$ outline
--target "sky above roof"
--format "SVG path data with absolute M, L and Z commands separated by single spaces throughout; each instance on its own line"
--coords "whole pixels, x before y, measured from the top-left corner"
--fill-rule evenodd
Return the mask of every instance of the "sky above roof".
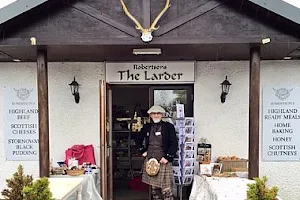
M 0 3 L 0 8 L 2 8 L 18 0 L 1 0 Z M 281 0 L 284 1 L 296 7 L 300 8 L 300 1 L 298 0 Z
M 1 24 L 33 8 L 47 1 L 48 0 L 0 0 L 0 24 Z
M 1 0 L 0 3 L 0 9 L 16 1 L 17 0 Z
M 248 0 L 273 12 L 286 18 L 290 20 L 299 24 L 300 24 L 300 0 Z
M 300 8 L 300 1 L 298 0 L 281 0 L 284 1 L 296 7 Z
M 293 21 L 299 24 L 300 24 L 300 0 L 249 0 L 276 13 Z M 2 17 L 0 13 L 0 23 L 0 24 L 36 6 L 48 0 L 0 0 L 0 12 L 2 11 Z M 14 6 L 9 8 L 7 6 L 13 3 L 16 2 Z

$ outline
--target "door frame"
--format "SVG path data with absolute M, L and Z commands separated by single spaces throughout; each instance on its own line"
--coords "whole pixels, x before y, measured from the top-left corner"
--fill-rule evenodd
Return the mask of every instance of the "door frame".
M 100 106 L 100 171 L 101 179 L 100 183 L 101 187 L 101 195 L 104 200 L 113 200 L 113 176 L 112 178 L 113 173 L 112 169 L 113 165 L 112 154 L 112 132 L 111 134 L 112 128 L 112 92 L 110 87 L 105 80 L 99 80 L 99 86 Z
M 188 94 L 187 101 L 192 103 L 187 105 L 188 112 L 187 113 L 192 116 L 194 115 L 193 111 L 194 105 L 194 100 L 193 96 L 194 88 L 194 84 L 175 84 L 165 85 L 143 84 L 130 84 L 126 85 L 122 84 L 114 84 L 110 85 L 104 80 L 100 80 L 99 84 L 100 104 L 100 159 L 101 189 L 101 197 L 105 200 L 113 200 L 113 163 L 112 135 L 112 92 L 113 88 L 118 86 L 123 87 L 146 87 L 149 92 L 149 107 L 153 105 L 154 97 L 154 90 L 158 89 L 165 90 L 187 90 Z

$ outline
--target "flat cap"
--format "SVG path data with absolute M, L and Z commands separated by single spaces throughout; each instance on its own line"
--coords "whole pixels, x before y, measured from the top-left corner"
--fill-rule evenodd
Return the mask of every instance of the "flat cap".
M 160 113 L 164 114 L 165 112 L 164 108 L 163 108 L 160 106 L 155 105 L 151 107 L 147 112 L 148 114 L 153 113 Z

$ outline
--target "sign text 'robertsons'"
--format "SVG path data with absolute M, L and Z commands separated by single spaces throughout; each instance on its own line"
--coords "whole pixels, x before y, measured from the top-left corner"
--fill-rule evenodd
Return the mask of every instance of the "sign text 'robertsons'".
M 167 62 L 163 63 L 138 63 L 140 64 L 134 63 L 106 63 L 106 81 L 109 83 L 137 83 L 141 84 L 146 83 L 150 84 L 163 83 L 189 83 L 194 82 L 194 62 Z

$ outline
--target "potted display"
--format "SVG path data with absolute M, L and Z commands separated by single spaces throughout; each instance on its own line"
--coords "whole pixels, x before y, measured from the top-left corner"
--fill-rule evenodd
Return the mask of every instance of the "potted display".
M 5 200 L 53 200 L 51 190 L 50 192 L 49 186 L 49 182 L 48 178 L 43 178 L 39 179 L 34 182 L 33 181 L 33 177 L 28 175 L 25 175 L 23 169 L 22 165 L 19 165 L 16 173 L 14 173 L 12 178 L 6 180 L 8 188 L 4 189 L 1 193 Z
M 24 200 L 55 200 L 52 198 L 52 194 L 49 187 L 49 182 L 48 178 L 42 178 L 37 180 L 32 184 L 32 185 L 24 187 L 23 190 L 23 192 Z
M 277 186 L 270 188 L 266 184 L 268 180 L 266 176 L 263 176 L 262 179 L 257 177 L 258 178 L 254 178 L 255 183 L 251 183 L 247 184 L 248 188 L 247 193 L 247 200 L 279 200 L 279 198 L 277 198 L 278 190 L 279 190 Z
M 23 200 L 23 188 L 27 186 L 31 186 L 33 184 L 33 180 L 32 176 L 26 175 L 24 174 L 22 165 L 19 165 L 16 173 L 14 173 L 12 178 L 6 180 L 8 188 L 3 190 L 1 193 L 3 197 L 7 200 Z

